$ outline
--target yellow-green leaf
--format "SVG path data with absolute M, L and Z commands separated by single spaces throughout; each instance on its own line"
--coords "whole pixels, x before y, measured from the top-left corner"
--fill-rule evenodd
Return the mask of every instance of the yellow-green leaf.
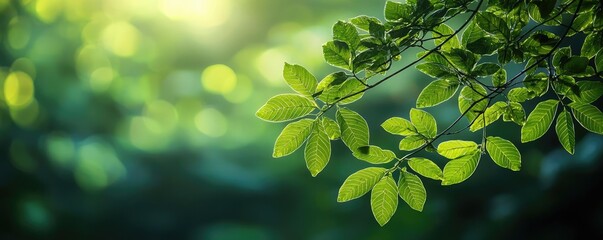
M 487 151 L 494 162 L 501 167 L 509 169 L 515 171 L 519 171 L 521 166 L 521 157 L 520 153 L 513 143 L 509 141 L 499 137 L 487 136 L 486 147 Z
M 463 156 L 453 160 L 449 161 L 444 168 L 443 172 L 444 178 L 441 185 L 450 185 L 459 183 L 464 181 L 470 177 L 473 174 L 479 163 L 481 155 L 481 151 L 476 151 L 472 154 Z
M 401 140 L 399 144 L 399 149 L 405 151 L 411 151 L 416 149 L 424 145 L 427 141 L 423 136 L 417 135 L 411 135 Z
M 331 144 L 327 134 L 321 122 L 317 122 L 314 126 L 311 134 L 306 144 L 305 148 L 304 155 L 307 167 L 313 177 L 314 177 L 323 170 L 328 163 L 331 155 Z
M 458 80 L 454 79 L 443 79 L 441 80 L 436 80 L 432 82 L 422 90 L 418 97 L 416 104 L 417 108 L 422 108 L 434 106 L 439 104 L 451 98 L 456 92 L 459 86 Z
M 404 119 L 404 118 L 397 117 L 393 117 L 388 119 L 382 124 L 381 125 L 384 130 L 392 134 L 405 136 L 416 135 L 418 134 L 416 129 L 409 120 Z
M 361 160 L 374 164 L 382 164 L 390 162 L 397 157 L 392 151 L 388 150 L 381 149 L 380 147 L 371 145 L 369 146 L 365 146 L 358 148 L 358 151 L 353 152 L 354 157 Z
M 453 140 L 449 140 L 451 141 L 446 141 L 439 144 L 437 148 L 437 153 L 449 159 L 455 159 L 464 156 L 472 154 L 477 151 L 478 147 L 477 143 L 471 141 Z
M 417 211 L 422 212 L 424 205 L 426 201 L 426 191 L 422 182 L 420 178 L 413 174 L 406 171 L 406 169 L 403 169 L 400 174 L 400 178 L 398 184 L 398 191 L 401 198 L 413 209 Z
M 570 154 L 574 154 L 575 146 L 575 132 L 574 128 L 573 119 L 571 113 L 564 108 L 563 111 L 558 115 L 556 123 L 556 132 L 559 140 L 562 145 Z
M 556 100 L 550 99 L 539 103 L 528 117 L 526 121 L 521 130 L 521 139 L 522 143 L 533 141 L 543 136 L 547 132 L 551 125 L 557 109 L 558 101 Z
M 425 177 L 430 178 L 436 180 L 441 180 L 443 179 L 443 175 L 442 171 L 439 166 L 430 160 L 425 158 L 416 157 L 408 160 L 408 164 L 412 170 Z
M 303 95 L 308 96 L 312 96 L 316 89 L 317 83 L 317 79 L 308 71 L 303 67 L 299 65 L 293 65 L 285 63 L 283 74 L 283 76 L 288 85 L 295 91 Z
M 371 192 L 371 208 L 374 216 L 380 226 L 384 226 L 391 218 L 394 214 L 398 206 L 398 190 L 395 181 L 391 175 L 387 175 L 380 180 L 374 187 Z
M 279 122 L 291 120 L 299 118 L 307 115 L 318 107 L 315 102 L 305 97 L 299 95 L 291 94 L 282 94 L 273 97 L 264 105 L 256 112 L 256 116 L 266 121 Z
M 337 116 L 337 121 L 340 127 L 342 136 L 341 137 L 344 143 L 352 152 L 356 152 L 358 148 L 369 145 L 369 131 L 368 126 L 365 120 L 362 116 L 355 112 L 351 110 L 344 108 L 339 108 L 336 114 Z
M 586 129 L 594 133 L 603 134 L 603 113 L 596 107 L 590 104 L 578 103 L 571 103 L 569 105 L 577 121 Z
M 486 109 L 486 111 L 478 116 L 470 127 L 470 131 L 474 132 L 481 129 L 485 126 L 487 126 L 493 123 L 499 119 L 503 114 L 507 108 L 507 104 L 505 102 L 499 101 L 494 104 Z
M 339 139 L 341 135 L 341 131 L 336 121 L 332 119 L 327 117 L 324 117 L 322 118 L 324 127 L 327 134 L 328 135 L 330 140 L 335 140 Z
M 425 111 L 413 108 L 412 108 L 410 112 L 410 118 L 412 123 L 415 127 L 419 133 L 427 137 L 432 138 L 436 136 L 437 132 L 437 126 L 435 118 L 432 115 Z
M 368 192 L 374 187 L 376 183 L 380 181 L 384 175 L 386 170 L 385 168 L 369 167 L 358 171 L 349 176 L 344 182 L 340 188 L 338 193 L 337 202 L 346 202 L 358 198 L 362 196 Z
M 308 137 L 310 135 L 314 121 L 315 120 L 309 119 L 303 119 L 298 121 L 288 124 L 283 130 L 277 138 L 274 146 L 273 155 L 274 158 L 278 158 L 289 155 L 299 148 Z

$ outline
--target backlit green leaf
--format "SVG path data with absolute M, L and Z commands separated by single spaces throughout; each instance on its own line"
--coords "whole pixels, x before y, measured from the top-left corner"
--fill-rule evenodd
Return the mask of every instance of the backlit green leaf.
M 595 81 L 579 81 L 575 83 L 578 87 L 579 96 L 572 92 L 568 92 L 566 96 L 575 102 L 586 103 L 591 103 L 595 101 L 600 98 L 603 94 L 603 82 Z
M 353 51 L 359 47 L 360 43 L 360 38 L 355 26 L 350 23 L 345 22 L 341 21 L 338 21 L 333 27 L 333 38 L 334 40 L 338 40 L 346 43 L 352 50 Z
M 313 177 L 314 177 L 323 170 L 328 163 L 331 155 L 331 144 L 328 136 L 321 122 L 317 122 L 314 126 L 311 134 L 307 141 L 305 148 L 304 155 L 307 167 Z
M 446 141 L 439 144 L 437 148 L 437 153 L 449 159 L 455 159 L 464 156 L 473 154 L 474 152 L 478 150 L 478 144 L 472 141 L 452 140 Z
M 586 129 L 594 133 L 603 134 L 603 114 L 598 108 L 594 106 L 589 104 L 579 103 L 571 103 L 569 105 L 572 110 L 574 116 L 579 123 Z
M 545 94 L 548 90 L 549 83 L 549 79 L 546 73 L 540 72 L 540 73 L 528 75 L 525 78 L 523 82 L 527 89 L 534 93 L 538 96 L 541 96 Z
M 501 167 L 509 169 L 513 171 L 519 171 L 521 166 L 521 157 L 520 153 L 513 143 L 509 141 L 499 137 L 488 136 L 486 143 L 486 149 L 488 153 L 494 162 Z
M 388 150 L 381 149 L 380 147 L 371 145 L 369 146 L 364 146 L 359 148 L 358 151 L 353 152 L 354 157 L 361 160 L 374 164 L 382 164 L 390 162 L 397 157 L 392 151 Z
M 476 75 L 477 76 L 483 77 L 484 76 L 489 76 L 494 74 L 500 70 L 502 69 L 499 64 L 492 63 L 486 62 L 488 63 L 483 63 L 478 65 L 473 69 L 472 73 Z
M 299 118 L 307 115 L 318 107 L 315 102 L 305 97 L 299 95 L 291 94 L 282 94 L 273 97 L 267 101 L 267 103 L 260 108 L 256 113 L 256 116 L 266 121 L 279 122 L 291 120 Z
M 601 31 L 596 31 L 587 35 L 582 46 L 581 52 L 581 56 L 587 57 L 588 59 L 592 58 L 603 48 L 603 44 L 600 39 L 603 39 L 603 32 Z
M 274 158 L 278 158 L 289 155 L 299 148 L 308 137 L 312 130 L 312 126 L 315 120 L 307 119 L 303 119 L 296 122 L 291 123 L 286 126 L 277 138 L 274 146 L 273 155 Z
M 365 120 L 362 116 L 355 112 L 351 110 L 344 108 L 339 108 L 336 114 L 337 116 L 337 121 L 340 127 L 342 136 L 340 137 L 344 143 L 352 152 L 356 152 L 360 147 L 367 146 L 369 145 L 369 133 L 368 126 Z
M 325 117 L 322 118 L 323 122 L 323 125 L 328 136 L 330 140 L 335 140 L 339 139 L 341 135 L 341 131 L 337 122 L 332 119 Z
M 392 134 L 405 136 L 416 135 L 418 134 L 416 129 L 409 120 L 404 119 L 404 118 L 397 117 L 393 117 L 388 119 L 382 124 L 381 125 L 384 130 Z
M 520 103 L 514 102 L 509 102 L 509 104 L 505 110 L 503 116 L 503 120 L 508 122 L 511 121 L 521 126 L 525 123 L 525 112 L 523 107 Z
M 405 138 L 400 141 L 399 145 L 399 149 L 405 151 L 411 151 L 416 149 L 424 145 L 427 141 L 423 136 L 417 135 L 413 135 Z
M 406 171 L 406 169 L 402 169 L 400 174 L 400 178 L 398 184 L 398 191 L 401 198 L 413 209 L 417 211 L 422 212 L 424 205 L 426 201 L 426 191 L 422 182 L 420 178 L 413 174 Z
M 422 108 L 434 106 L 439 104 L 451 98 L 455 93 L 459 87 L 459 83 L 455 79 L 451 80 L 447 79 L 443 79 L 441 80 L 436 80 L 432 82 L 422 90 L 418 97 L 416 105 L 418 108 Z
M 465 116 L 467 117 L 470 122 L 482 112 L 487 108 L 488 104 L 487 97 L 487 93 L 485 89 L 480 85 L 474 84 L 471 86 L 466 86 L 462 89 L 460 94 L 458 100 L 459 109 L 462 114 L 466 112 Z
M 575 133 L 574 129 L 573 118 L 570 112 L 563 108 L 563 111 L 558 115 L 556 123 L 556 132 L 559 140 L 563 147 L 571 154 L 573 154 L 575 149 Z
M 443 172 L 444 178 L 441 185 L 448 185 L 457 184 L 462 182 L 469 178 L 475 171 L 479 163 L 481 155 L 481 151 L 476 151 L 472 154 L 463 156 L 453 160 L 449 161 L 444 168 Z
M 412 8 L 408 5 L 396 2 L 391 1 L 387 1 L 385 5 L 384 16 L 385 14 L 385 19 L 391 21 L 395 21 L 404 18 L 408 18 L 412 11 Z
M 522 143 L 533 141 L 543 136 L 547 132 L 551 125 L 557 109 L 558 102 L 557 100 L 549 99 L 538 104 L 535 109 L 531 112 L 521 130 L 521 139 Z
M 424 158 L 415 157 L 408 160 L 408 164 L 412 170 L 425 177 L 430 178 L 436 180 L 441 180 L 443 179 L 443 175 L 442 171 L 439 166 L 435 164 L 435 163 L 428 159 Z
M 338 193 L 337 202 L 346 202 L 360 197 L 367 193 L 381 180 L 385 173 L 386 169 L 384 168 L 373 167 L 369 167 L 358 171 L 349 176 L 344 182 L 340 188 Z
M 377 23 L 381 23 L 381 21 L 377 18 L 364 15 L 363 15 L 352 18 L 351 20 L 349 21 L 357 27 L 365 31 L 369 31 L 369 27 L 371 22 Z
M 474 132 L 497 121 L 504 113 L 505 112 L 505 108 L 507 108 L 507 104 L 504 102 L 500 101 L 487 108 L 483 115 L 478 116 L 470 127 L 470 131 Z
M 480 28 L 489 33 L 501 38 L 508 39 L 510 38 L 510 31 L 505 21 L 494 14 L 489 12 L 480 12 L 476 17 L 475 21 Z
M 317 85 L 317 81 L 315 77 L 303 67 L 299 65 L 293 65 L 285 63 L 283 74 L 285 80 L 292 89 L 297 92 L 303 95 L 308 96 L 312 96 L 316 89 Z
M 335 41 L 330 41 L 323 45 L 323 55 L 326 62 L 334 66 L 349 70 L 350 70 L 350 65 L 351 51 L 349 46 L 345 42 L 334 40 Z
M 384 226 L 391 218 L 394 214 L 397 209 L 398 205 L 398 191 L 397 186 L 395 181 L 391 175 L 387 175 L 380 180 L 374 187 L 371 192 L 371 209 L 374 216 L 380 226 Z
M 441 46 L 442 51 L 449 51 L 453 48 L 460 48 L 461 46 L 459 40 L 457 36 L 451 36 L 456 33 L 455 32 L 452 28 L 445 24 L 440 24 L 440 25 L 434 28 L 432 32 L 432 33 L 434 40 L 436 46 L 438 46 L 444 42 L 447 38 L 452 37 L 448 41 Z
M 432 138 L 436 136 L 437 132 L 437 126 L 435 118 L 432 115 L 425 111 L 413 108 L 412 108 L 410 112 L 410 119 L 412 123 L 415 127 L 419 133 L 427 137 Z
M 475 66 L 475 65 L 479 59 L 479 56 L 469 51 L 462 49 L 458 48 L 454 48 L 449 51 L 450 52 L 445 52 L 444 54 L 449 61 L 457 68 L 462 71 L 466 73 L 469 73 Z
M 500 68 L 492 77 L 492 80 L 493 86 L 497 87 L 501 87 L 502 86 L 506 83 L 507 77 L 507 73 L 505 69 L 504 68 Z
M 519 103 L 524 102 L 533 98 L 537 95 L 536 94 L 531 92 L 528 88 L 522 87 L 517 87 L 519 88 L 514 88 L 510 90 L 508 94 L 508 98 L 510 101 L 517 102 Z

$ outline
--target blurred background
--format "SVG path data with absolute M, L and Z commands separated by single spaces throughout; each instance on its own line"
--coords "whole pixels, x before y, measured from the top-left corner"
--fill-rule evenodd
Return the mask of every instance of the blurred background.
M 334 70 L 322 60 L 321 44 L 330 38 L 332 23 L 361 14 L 382 17 L 384 1 L 244 0 L 0 0 L 0 239 L 116 239 L 144 237 L 150 239 L 411 239 L 558 239 L 603 236 L 603 202 L 595 196 L 603 190 L 603 138 L 578 128 L 576 155 L 569 155 L 561 148 L 552 130 L 536 143 L 518 144 L 523 156 L 523 171 L 513 172 L 499 168 L 485 156 L 471 179 L 456 186 L 442 187 L 436 182 L 424 178 L 429 197 L 423 213 L 414 212 L 401 201 L 396 214 L 384 228 L 379 227 L 371 215 L 368 197 L 342 204 L 336 203 L 337 190 L 346 176 L 368 165 L 353 158 L 342 142 L 334 142 L 331 163 L 318 177 L 312 178 L 305 166 L 302 151 L 281 159 L 271 159 L 273 142 L 285 124 L 264 123 L 254 116 L 256 110 L 272 95 L 290 91 L 281 78 L 284 61 L 303 65 L 320 78 Z M 372 127 L 371 142 L 395 150 L 400 139 L 387 134 L 377 126 L 392 115 L 406 117 L 421 89 L 429 83 L 427 76 L 410 71 L 365 95 L 364 100 L 349 106 L 365 116 Z M 456 100 L 429 110 L 444 128 L 458 115 Z M 519 126 L 501 122 L 488 127 L 489 133 L 519 142 Z M 481 134 L 463 133 L 458 138 L 478 140 Z M 443 167 L 445 160 L 425 154 Z M 414 53 L 410 53 L 402 62 L 414 59 Z

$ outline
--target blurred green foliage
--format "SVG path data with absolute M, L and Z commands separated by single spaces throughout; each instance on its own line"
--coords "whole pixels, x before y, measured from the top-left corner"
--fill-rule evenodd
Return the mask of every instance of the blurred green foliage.
M 448 237 L 470 239 L 513 237 L 573 237 L 591 233 L 603 235 L 603 206 L 590 194 L 601 189 L 603 138 L 577 131 L 578 142 L 575 157 L 541 143 L 523 145 L 527 166 L 517 175 L 498 170 L 494 164 L 484 165 L 467 185 L 444 189 L 432 186 L 428 210 L 421 214 L 401 209 L 386 228 L 381 229 L 372 221 L 367 199 L 343 205 L 336 203 L 336 191 L 344 178 L 364 164 L 352 159 L 341 144 L 334 146 L 332 166 L 316 182 L 306 170 L 300 153 L 285 161 L 273 161 L 270 150 L 279 128 L 269 128 L 254 116 L 255 111 L 268 97 L 287 89 L 282 77 L 283 62 L 302 63 L 314 72 L 326 73 L 320 46 L 329 38 L 332 21 L 362 14 L 381 16 L 383 2 L 363 1 L 189 0 L 0 0 L 0 160 L 0 239 L 52 238 L 67 239 L 162 238 L 193 239 L 398 239 L 401 231 L 410 239 Z M 403 116 L 414 103 L 413 98 L 428 83 L 421 74 L 411 73 L 373 92 L 356 109 L 366 114 L 368 122 L 382 122 L 390 116 Z M 437 107 L 439 118 L 451 120 L 455 108 L 445 104 Z M 385 142 L 385 132 L 374 131 L 374 139 L 383 145 L 397 146 L 397 142 Z M 516 136 L 503 129 L 492 128 L 503 136 Z M 555 137 L 546 135 L 544 140 L 557 144 Z M 575 212 L 587 212 L 588 216 L 578 218 Z

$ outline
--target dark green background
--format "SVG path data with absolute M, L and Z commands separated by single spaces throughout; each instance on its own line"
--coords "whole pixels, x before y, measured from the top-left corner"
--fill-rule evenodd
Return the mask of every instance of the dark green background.
M 9 239 L 234 239 L 574 239 L 588 236 L 603 237 L 603 202 L 595 197 L 603 188 L 603 138 L 578 128 L 576 153 L 573 157 L 562 149 L 552 130 L 536 142 L 518 145 L 523 157 L 522 171 L 512 172 L 498 167 L 487 157 L 483 157 L 477 171 L 467 182 L 443 188 L 436 181 L 424 180 L 429 197 L 423 213 L 414 212 L 401 201 L 398 211 L 383 229 L 372 218 L 368 196 L 345 204 L 336 203 L 337 190 L 346 176 L 368 165 L 355 159 L 341 142 L 334 142 L 331 162 L 318 177 L 312 178 L 306 169 L 301 151 L 281 159 L 271 159 L 272 144 L 284 124 L 264 123 L 254 116 L 255 111 L 271 96 L 289 91 L 280 75 L 284 61 L 303 65 L 320 77 L 334 70 L 323 63 L 320 46 L 330 38 L 330 26 L 338 20 L 363 14 L 381 17 L 384 1 L 170 0 L 0 0 L 0 219 L 0 239 Z M 366 94 L 364 99 L 349 107 L 365 116 L 371 127 L 371 143 L 396 150 L 399 138 L 387 134 L 377 126 L 392 115 L 406 117 L 418 94 L 430 79 L 414 70 L 396 77 Z M 6 79 L 17 71 L 28 75 L 34 87 L 33 95 L 21 90 L 15 95 L 27 100 L 27 104 L 15 105 L 8 100 L 18 90 L 6 87 Z M 455 100 L 428 110 L 435 115 L 442 130 L 459 114 Z M 234 85 L 202 75 L 205 69 L 216 64 L 227 65 L 237 77 Z M 520 128 L 510 123 L 496 122 L 487 132 L 519 143 Z M 457 137 L 479 141 L 480 134 L 463 133 Z M 425 155 L 442 166 L 445 160 L 432 155 Z M 413 60 L 415 52 L 402 56 L 402 62 Z M 203 81 L 215 85 L 218 90 L 203 86 Z

